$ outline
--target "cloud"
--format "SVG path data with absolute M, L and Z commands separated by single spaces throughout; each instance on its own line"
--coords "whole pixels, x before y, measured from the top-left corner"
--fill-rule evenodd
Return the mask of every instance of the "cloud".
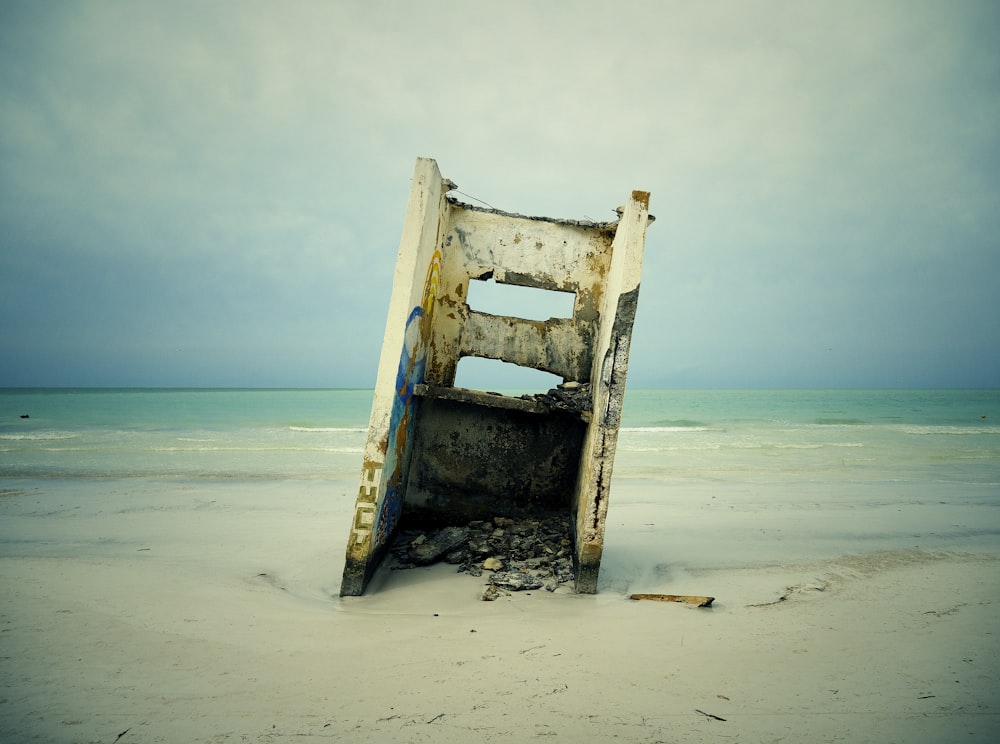
M 1000 15 L 993 3 L 648 3 L 611 8 L 604 3 L 486 5 L 436 2 L 42 4 L 9 2 L 0 9 L 0 298 L 0 384 L 370 385 L 373 379 L 413 159 L 431 155 L 464 192 L 505 210 L 606 220 L 634 187 L 650 190 L 657 221 L 649 233 L 631 376 L 635 385 L 1000 385 L 1000 306 L 992 282 L 999 273 L 1000 60 L 994 50 Z

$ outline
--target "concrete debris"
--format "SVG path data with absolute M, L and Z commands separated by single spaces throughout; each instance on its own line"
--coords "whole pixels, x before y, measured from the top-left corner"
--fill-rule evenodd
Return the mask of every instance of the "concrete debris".
M 482 601 L 494 601 L 502 596 L 509 596 L 510 593 L 497 586 L 490 584 L 484 591 L 482 597 Z
M 581 414 L 585 414 L 590 412 L 592 405 L 591 387 L 589 383 L 581 383 L 574 381 L 569 381 L 561 384 L 545 393 L 520 396 L 525 399 L 537 401 L 553 411 L 566 411 Z
M 419 566 L 429 565 L 450 554 L 469 540 L 469 528 L 455 527 L 446 527 L 423 539 L 417 538 L 411 543 L 409 555 L 413 564 Z
M 554 592 L 560 585 L 574 581 L 570 515 L 556 515 L 519 520 L 502 517 L 473 521 L 463 526 L 449 526 L 434 530 L 402 530 L 390 550 L 388 566 L 393 569 L 406 569 L 442 561 L 458 566 L 458 571 L 481 577 L 484 571 L 490 572 L 489 585 L 483 597 L 484 601 L 492 601 L 510 591 L 522 591 L 543 588 Z
M 489 580 L 492 585 L 513 591 L 517 591 L 538 589 L 543 586 L 543 581 L 535 575 L 520 571 L 507 571 L 503 572 L 497 572 L 490 576 Z

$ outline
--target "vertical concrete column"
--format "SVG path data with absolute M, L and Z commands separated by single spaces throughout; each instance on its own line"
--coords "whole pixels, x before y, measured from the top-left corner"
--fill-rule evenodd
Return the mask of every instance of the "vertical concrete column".
M 438 249 L 441 229 L 448 207 L 444 195 L 454 185 L 442 178 L 435 160 L 420 158 L 416 162 L 397 261 L 363 460 L 360 484 L 348 541 L 345 569 L 340 592 L 342 596 L 360 595 L 383 555 L 401 514 L 412 446 L 412 432 L 417 402 L 413 395 L 414 385 L 423 383 L 429 337 L 440 277 L 441 255 Z
M 592 419 L 583 443 L 575 503 L 577 508 L 575 539 L 576 579 L 575 588 L 578 593 L 596 593 L 602 553 L 611 479 L 625 390 L 631 337 L 639 293 L 646 228 L 648 224 L 649 193 L 634 190 L 622 211 L 612 246 L 612 254 L 601 311 L 591 378 L 593 400 Z

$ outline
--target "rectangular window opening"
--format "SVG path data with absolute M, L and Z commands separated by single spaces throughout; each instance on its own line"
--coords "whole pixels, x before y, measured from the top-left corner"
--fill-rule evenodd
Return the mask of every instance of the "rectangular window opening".
M 456 371 L 455 386 L 485 392 L 495 392 L 514 397 L 526 394 L 545 393 L 564 381 L 561 377 L 542 370 L 520 366 L 499 360 L 475 357 L 464 357 L 459 360 Z
M 575 293 L 500 283 L 492 280 L 482 280 L 474 279 L 469 282 L 467 301 L 471 309 L 495 315 L 515 317 L 527 320 L 548 320 L 552 318 L 572 318 L 575 300 Z

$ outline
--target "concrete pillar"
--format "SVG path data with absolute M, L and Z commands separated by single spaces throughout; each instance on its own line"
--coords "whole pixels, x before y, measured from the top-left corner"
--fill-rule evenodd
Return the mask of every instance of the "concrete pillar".
M 583 445 L 577 484 L 575 545 L 576 561 L 576 592 L 595 594 L 602 553 L 611 479 L 624 398 L 632 329 L 637 308 L 646 227 L 649 221 L 648 210 L 649 196 L 647 192 L 633 191 L 623 210 L 614 236 L 600 323 L 591 373 L 592 417 Z
M 361 480 L 348 542 L 341 595 L 360 595 L 385 551 L 401 515 L 412 447 L 412 433 L 415 417 L 413 386 L 424 381 L 429 337 L 440 275 L 441 255 L 438 246 L 440 228 L 449 209 L 444 196 L 453 185 L 443 179 L 435 161 L 421 158 L 417 160 L 400 243 L 363 459 Z

